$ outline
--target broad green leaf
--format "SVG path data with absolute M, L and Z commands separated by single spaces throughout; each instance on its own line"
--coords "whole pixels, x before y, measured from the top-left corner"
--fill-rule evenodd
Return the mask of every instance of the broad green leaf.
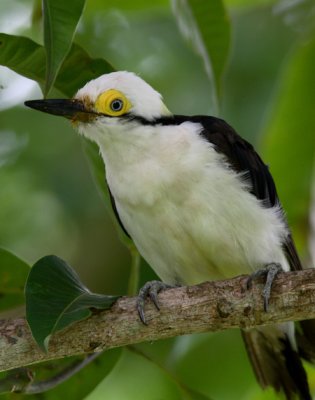
M 9 68 L 21 75 L 36 81 L 42 86 L 45 84 L 45 65 L 46 59 L 44 47 L 25 37 L 4 34 L 0 32 L 0 64 Z M 113 68 L 108 62 L 103 59 L 93 59 L 79 46 L 74 43 L 69 53 L 62 65 L 59 74 L 53 86 L 67 96 L 70 97 L 81 87 L 87 82 L 105 73 L 113 72 Z
M 305 229 L 305 223 L 308 219 L 308 212 L 310 204 L 311 188 L 314 167 L 315 145 L 315 89 L 309 84 L 314 81 L 315 61 L 315 39 L 295 48 L 290 59 L 286 62 L 285 67 L 272 108 L 273 112 L 265 128 L 263 147 L 265 160 L 269 165 L 276 182 L 280 198 L 286 211 L 290 224 L 293 228 L 294 233 L 298 233 L 299 238 L 305 245 L 307 233 Z
M 217 94 L 220 94 L 221 81 L 229 51 L 230 39 L 230 22 L 222 0 L 213 0 L 209 1 L 199 0 L 173 0 L 173 5 L 174 13 L 180 28 L 183 33 L 192 43 L 195 49 L 202 58 L 204 62 L 206 71 L 211 81 L 214 82 Z
M 109 296 L 91 293 L 82 283 L 76 273 L 66 262 L 55 256 L 46 256 L 35 263 L 30 272 L 25 286 L 26 308 L 26 317 L 35 340 L 42 349 L 47 350 L 49 339 L 52 334 L 79 320 L 86 318 L 91 315 L 90 308 L 107 309 L 116 301 L 119 296 Z
M 87 82 L 98 77 L 103 74 L 109 73 L 114 71 L 114 69 L 108 62 L 103 59 L 99 58 L 92 59 L 83 48 L 74 43 L 60 70 L 54 86 L 61 92 L 70 97 L 74 95 L 78 89 L 82 87 Z
M 46 97 L 53 85 L 60 68 L 71 47 L 75 31 L 83 10 L 85 4 L 85 0 L 76 0 L 71 2 L 63 0 L 43 0 L 44 35 L 44 40 L 47 60 L 46 67 L 45 95 Z
M 45 80 L 45 52 L 44 48 L 30 39 L 20 36 L 9 35 L 4 33 L 0 33 L 0 64 L 11 69 L 24 77 L 35 80 L 41 84 L 44 84 Z
M 125 348 L 119 361 L 110 376 L 106 377 L 85 400 L 121 399 L 128 400 L 136 400 L 140 399 L 153 400 L 159 399 L 176 400 L 194 400 L 194 398 L 175 378 L 162 367 L 153 361 L 148 359 L 140 354 Z M 195 399 L 207 399 L 204 397 L 195 397 Z
M 24 287 L 30 268 L 27 263 L 26 263 L 8 251 L 0 248 L 0 311 L 2 311 L 24 304 Z

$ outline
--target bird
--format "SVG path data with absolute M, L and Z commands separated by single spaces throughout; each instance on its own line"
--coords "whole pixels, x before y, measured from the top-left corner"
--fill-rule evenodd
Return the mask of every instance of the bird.
M 248 274 L 248 289 L 255 277 L 264 276 L 266 280 L 263 293 L 265 309 L 268 313 L 269 298 L 273 280 L 279 271 L 301 270 L 302 266 L 270 171 L 251 144 L 244 139 L 227 123 L 222 118 L 200 115 L 189 116 L 173 114 L 164 103 L 162 96 L 138 75 L 128 71 L 118 71 L 105 74 L 88 82 L 70 99 L 47 99 L 26 101 L 25 105 L 34 109 L 70 119 L 75 129 L 83 136 L 97 144 L 106 168 L 106 181 L 114 212 L 123 230 L 134 242 L 140 253 L 153 269 L 161 281 L 148 282 L 139 292 L 138 309 L 141 319 L 145 324 L 144 301 L 149 294 L 158 308 L 158 294 L 160 290 L 177 285 L 192 285 L 211 280 L 226 279 L 242 274 Z M 309 360 L 313 358 L 306 351 L 302 352 L 298 344 L 293 321 L 241 331 L 248 355 L 257 379 L 262 388 L 271 386 L 278 392 L 282 391 L 287 399 L 311 400 L 307 378 L 300 355 Z M 306 338 L 311 336 L 313 325 L 301 326 Z

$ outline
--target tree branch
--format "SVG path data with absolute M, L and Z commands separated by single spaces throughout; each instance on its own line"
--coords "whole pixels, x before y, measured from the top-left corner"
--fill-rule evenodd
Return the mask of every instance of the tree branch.
M 232 328 L 251 328 L 256 326 L 293 320 L 315 319 L 315 268 L 303 271 L 284 273 L 279 274 L 273 285 L 268 313 L 264 312 L 262 294 L 263 284 L 262 280 L 254 282 L 251 289 L 246 289 L 246 275 L 223 281 L 207 282 L 196 286 L 175 288 L 164 291 L 159 296 L 161 310 L 157 311 L 149 301 L 146 306 L 146 318 L 149 325 L 145 326 L 140 322 L 136 309 L 136 298 L 124 297 L 118 300 L 110 310 L 98 312 L 87 319 L 79 322 L 56 334 L 51 339 L 48 353 L 44 353 L 38 348 L 33 339 L 25 319 L 0 320 L 0 371 L 21 367 L 43 361 L 61 358 L 68 356 L 99 351 L 116 347 L 147 341 L 153 341 L 185 334 L 215 331 Z

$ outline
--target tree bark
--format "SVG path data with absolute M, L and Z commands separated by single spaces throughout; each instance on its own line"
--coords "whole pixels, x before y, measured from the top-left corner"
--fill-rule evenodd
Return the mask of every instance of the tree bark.
M 136 310 L 136 297 L 121 297 L 110 310 L 97 312 L 89 318 L 72 325 L 64 330 L 55 334 L 50 341 L 49 350 L 46 354 L 38 348 L 32 337 L 26 321 L 22 318 L 5 320 L 0 320 L 0 370 L 4 371 L 44 361 L 61 358 L 68 356 L 94 352 L 121 346 L 147 341 L 153 341 L 180 335 L 233 328 L 247 328 L 292 320 L 296 321 L 315 318 L 315 269 L 279 274 L 273 284 L 268 313 L 264 311 L 262 292 L 264 280 L 256 280 L 250 289 L 246 289 L 246 275 L 223 281 L 207 282 L 194 286 L 169 289 L 158 294 L 161 308 L 159 312 L 148 299 L 146 306 L 147 326 L 141 323 Z

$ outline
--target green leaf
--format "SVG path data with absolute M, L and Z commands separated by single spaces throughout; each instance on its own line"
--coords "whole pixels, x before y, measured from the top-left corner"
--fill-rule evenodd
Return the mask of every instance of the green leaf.
M 182 32 L 191 42 L 197 52 L 202 58 L 204 62 L 206 71 L 212 83 L 213 80 L 216 88 L 216 92 L 220 94 L 221 81 L 229 51 L 230 39 L 230 22 L 222 0 L 213 0 L 209 1 L 199 0 L 173 0 L 174 13 Z
M 124 348 L 120 359 L 112 373 L 99 384 L 85 399 L 86 400 L 120 399 L 129 400 L 140 400 L 138 399 L 153 400 L 161 399 L 174 400 L 183 399 L 188 400 L 185 396 L 185 392 L 175 379 L 168 373 L 155 363 L 138 354 L 131 352 L 128 348 Z
M 46 71 L 45 96 L 46 97 L 53 85 L 63 61 L 70 50 L 76 28 L 84 8 L 85 0 L 77 0 L 70 2 L 63 0 L 43 0 L 44 33 L 44 40 L 47 58 Z
M 62 329 L 71 324 L 82 319 L 86 318 L 91 315 L 91 308 L 104 309 L 108 309 L 120 297 L 101 295 L 92 293 L 84 286 L 75 272 L 66 262 L 55 256 L 46 256 L 39 260 L 32 268 L 29 274 L 25 288 L 26 306 L 26 317 L 35 340 L 42 349 L 47 350 L 50 336 L 55 332 Z
M 24 286 L 30 269 L 29 265 L 8 251 L 0 248 L 0 311 L 6 310 L 20 305 L 24 304 Z
M 264 158 L 269 165 L 276 182 L 280 198 L 288 217 L 290 226 L 292 226 L 295 234 L 297 233 L 300 241 L 305 244 L 307 239 L 307 231 L 304 224 L 308 219 L 311 195 L 311 187 L 313 179 L 315 148 L 315 92 L 310 85 L 313 80 L 315 68 L 315 39 L 301 46 L 297 46 L 289 59 L 287 60 L 280 84 L 278 86 L 278 91 L 273 103 L 271 117 L 266 125 L 263 145 L 264 153 Z
M 4 33 L 0 33 L 0 64 L 11 69 L 21 75 L 34 80 L 42 84 L 45 82 L 45 52 L 44 47 L 37 44 L 30 39 L 20 36 L 9 35 Z
M 76 92 L 80 88 L 89 81 L 107 73 L 113 72 L 114 68 L 109 63 L 103 59 L 98 58 L 94 59 L 89 56 L 86 51 L 76 44 L 73 45 L 69 54 L 66 58 L 60 70 L 54 86 L 68 97 L 72 97 Z
M 187 393 L 190 395 L 191 400 L 211 400 L 210 397 L 207 396 L 201 393 L 197 392 L 196 391 L 189 388 L 186 388 Z
M 45 82 L 45 65 L 46 59 L 44 47 L 25 37 L 4 34 L 0 32 L 0 64 L 9 68 L 21 75 L 36 81 L 42 86 Z M 92 59 L 80 46 L 73 44 L 70 51 L 62 65 L 59 74 L 53 86 L 67 96 L 70 97 L 87 82 L 105 73 L 113 72 L 113 68 L 108 62 L 103 59 Z

